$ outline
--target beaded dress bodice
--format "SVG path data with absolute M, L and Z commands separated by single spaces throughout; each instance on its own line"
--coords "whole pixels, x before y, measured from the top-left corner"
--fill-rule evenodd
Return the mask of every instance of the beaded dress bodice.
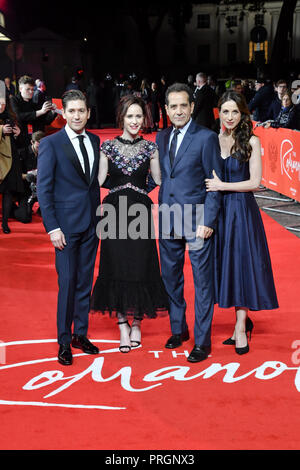
M 128 188 L 146 194 L 146 182 L 149 171 L 151 155 L 156 151 L 157 147 L 155 143 L 146 140 L 141 137 L 134 140 L 133 142 L 127 141 L 117 136 L 115 139 L 105 141 L 100 150 L 105 153 L 109 160 L 109 165 L 108 169 L 109 177 L 110 193 Z

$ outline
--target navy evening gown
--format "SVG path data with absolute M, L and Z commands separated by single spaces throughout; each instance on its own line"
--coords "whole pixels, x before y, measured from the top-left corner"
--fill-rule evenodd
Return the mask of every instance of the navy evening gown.
M 264 310 L 278 308 L 278 302 L 274 282 L 270 257 L 266 236 L 260 212 L 252 191 L 242 192 L 224 191 L 223 201 L 219 221 L 218 231 L 216 235 L 216 260 L 215 279 L 216 301 L 220 307 L 226 308 L 234 306 L 245 307 L 251 310 Z M 224 161 L 224 182 L 239 182 L 250 179 L 249 162 L 242 162 L 232 154 Z

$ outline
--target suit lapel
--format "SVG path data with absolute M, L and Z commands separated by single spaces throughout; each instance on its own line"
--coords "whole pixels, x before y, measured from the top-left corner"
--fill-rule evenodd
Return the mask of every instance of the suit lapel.
M 83 179 L 83 181 L 87 183 L 87 179 L 86 178 L 79 160 L 76 152 L 67 134 L 64 129 L 62 130 L 64 139 L 63 146 L 65 153 L 67 157 L 73 165 L 81 178 Z
M 97 141 L 94 137 L 93 139 L 93 135 L 88 132 L 87 133 L 88 135 L 92 144 L 92 145 L 94 152 L 94 159 L 93 166 L 91 174 L 90 183 L 91 184 L 96 175 L 96 174 L 98 171 L 99 153 L 99 149 L 97 143 Z
M 193 138 L 193 131 L 195 126 L 194 121 L 192 121 L 189 126 L 186 132 L 179 148 L 176 155 L 173 165 L 172 169 L 174 169 L 178 164 L 182 158 L 185 154 Z
M 66 155 L 75 168 L 79 175 L 83 180 L 86 184 L 91 184 L 96 175 L 98 169 L 99 155 L 99 150 L 96 139 L 93 138 L 93 135 L 87 132 L 93 147 L 94 153 L 94 159 L 93 166 L 89 183 L 84 173 L 80 162 L 77 154 L 67 134 L 63 128 L 62 132 L 64 133 L 64 141 L 63 146 Z
M 173 128 L 171 127 L 169 128 L 168 128 L 164 136 L 163 147 L 163 151 L 164 165 L 168 172 L 172 171 L 171 170 L 170 160 L 169 155 L 169 143 L 170 135 L 172 131 Z

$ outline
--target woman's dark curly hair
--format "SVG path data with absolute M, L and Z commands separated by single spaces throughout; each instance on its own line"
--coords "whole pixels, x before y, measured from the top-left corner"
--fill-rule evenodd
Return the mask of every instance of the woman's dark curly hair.
M 250 117 L 250 113 L 245 99 L 243 95 L 239 93 L 232 91 L 228 91 L 223 94 L 218 103 L 219 112 L 221 109 L 222 105 L 229 101 L 233 101 L 236 103 L 239 110 L 241 114 L 241 120 L 233 131 L 234 143 L 230 153 L 235 155 L 240 161 L 249 161 L 252 152 L 252 148 L 249 142 L 250 139 L 253 134 L 253 125 Z

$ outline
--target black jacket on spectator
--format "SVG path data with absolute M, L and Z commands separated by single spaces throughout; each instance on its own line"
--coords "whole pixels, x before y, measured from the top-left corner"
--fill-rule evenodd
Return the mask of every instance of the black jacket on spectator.
M 27 148 L 22 150 L 21 155 L 22 173 L 25 174 L 29 171 L 36 170 L 37 168 L 37 157 L 34 152 L 32 148 L 32 147 L 31 143 Z M 24 182 L 24 186 L 26 197 L 26 201 L 29 201 L 28 200 L 32 194 L 32 191 L 30 182 L 32 182 L 25 179 Z M 31 210 L 27 209 L 26 213 L 30 215 L 30 221 L 31 219 Z M 36 198 L 31 202 L 35 202 Z M 34 179 L 31 180 L 34 181 Z
M 293 104 L 290 107 L 284 108 L 281 109 L 278 116 L 277 117 L 274 122 L 271 122 L 271 127 L 275 128 L 279 128 L 296 129 L 297 127 L 297 123 L 296 108 Z
M 27 144 L 29 145 L 30 139 L 28 132 L 28 124 L 32 124 L 32 131 L 35 132 L 39 130 L 45 131 L 45 126 L 50 124 L 56 118 L 56 113 L 51 112 L 51 111 L 37 118 L 36 116 L 36 112 L 42 108 L 31 100 L 29 101 L 24 101 L 20 93 L 10 98 L 11 107 L 14 113 L 16 114 L 21 133 Z
M 273 101 L 275 94 L 274 89 L 272 83 L 266 84 L 258 90 L 248 105 L 250 112 L 253 113 L 253 120 L 263 122 L 267 120 L 269 115 L 269 109 L 272 101 Z
M 275 97 L 271 103 L 269 110 L 268 120 L 269 119 L 275 120 L 279 114 L 280 113 L 282 104 L 280 98 L 279 100 L 278 96 L 275 96 Z
M 243 96 L 244 94 L 247 104 L 248 104 L 255 95 L 255 91 L 251 89 L 250 88 L 249 86 L 245 86 L 243 92 Z
M 217 106 L 217 96 L 213 89 L 207 84 L 204 84 L 201 88 L 196 90 L 194 95 L 195 97 L 194 112 L 193 110 L 192 118 L 200 125 L 207 127 L 211 129 L 214 127 L 215 121 L 213 112 L 213 108 Z
M 38 89 L 37 88 L 34 92 L 32 99 L 33 102 L 38 105 L 38 109 L 42 109 L 40 108 L 42 107 L 44 102 L 45 102 L 47 97 L 46 93 Z
M 26 149 L 25 149 L 21 152 L 22 170 L 23 173 L 27 173 L 29 171 L 37 169 L 37 157 L 34 152 L 32 148 L 32 144 L 28 145 Z

